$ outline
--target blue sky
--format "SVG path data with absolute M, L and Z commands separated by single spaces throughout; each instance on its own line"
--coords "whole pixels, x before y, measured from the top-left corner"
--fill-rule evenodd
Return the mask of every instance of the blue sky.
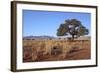
M 88 29 L 89 29 L 89 34 L 90 36 L 91 21 L 91 15 L 90 13 L 86 13 L 72 12 L 62 12 L 48 11 L 42 11 L 28 10 L 23 10 L 23 36 L 33 36 L 31 35 L 36 36 L 41 36 L 45 35 L 50 36 L 56 36 L 57 30 L 58 29 L 60 24 L 64 22 L 65 20 L 70 19 L 74 19 L 74 18 L 82 22 L 83 25 Z

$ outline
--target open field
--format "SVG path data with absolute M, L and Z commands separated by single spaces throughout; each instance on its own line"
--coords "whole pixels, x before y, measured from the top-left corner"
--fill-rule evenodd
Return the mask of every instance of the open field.
M 59 40 L 55 39 L 50 39 L 46 40 L 23 40 L 23 62 L 33 62 L 48 61 L 53 61 L 68 60 L 75 60 L 90 59 L 91 57 L 91 43 L 90 39 L 88 40 L 72 40 L 74 41 L 70 40 L 67 40 L 63 39 Z

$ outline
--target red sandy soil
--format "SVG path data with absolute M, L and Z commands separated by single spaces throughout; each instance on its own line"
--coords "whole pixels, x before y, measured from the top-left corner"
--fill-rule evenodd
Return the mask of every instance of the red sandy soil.
M 66 56 L 66 59 L 69 60 L 73 60 L 86 59 L 90 59 L 91 57 L 91 50 L 89 48 L 85 49 L 77 50 L 76 52 L 70 53 Z

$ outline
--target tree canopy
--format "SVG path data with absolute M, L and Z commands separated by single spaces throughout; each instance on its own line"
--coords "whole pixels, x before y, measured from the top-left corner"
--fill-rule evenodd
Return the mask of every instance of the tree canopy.
M 60 24 L 59 28 L 57 30 L 57 36 L 64 36 L 71 35 L 72 37 L 70 38 L 74 39 L 75 37 L 79 37 L 85 35 L 87 35 L 89 32 L 89 30 L 84 26 L 82 24 L 79 20 L 75 19 L 67 19 L 69 20 L 64 20 L 66 21 L 62 24 Z

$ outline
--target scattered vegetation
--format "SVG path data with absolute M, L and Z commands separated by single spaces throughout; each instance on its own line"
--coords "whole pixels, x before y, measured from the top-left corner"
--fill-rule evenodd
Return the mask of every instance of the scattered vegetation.
M 90 59 L 90 47 L 91 43 L 90 45 L 90 40 L 76 40 L 72 41 L 64 40 L 24 40 L 23 43 L 23 62 L 31 62 L 46 61 L 50 61 L 65 60 L 74 60 L 78 59 L 76 60 L 83 59 Z

